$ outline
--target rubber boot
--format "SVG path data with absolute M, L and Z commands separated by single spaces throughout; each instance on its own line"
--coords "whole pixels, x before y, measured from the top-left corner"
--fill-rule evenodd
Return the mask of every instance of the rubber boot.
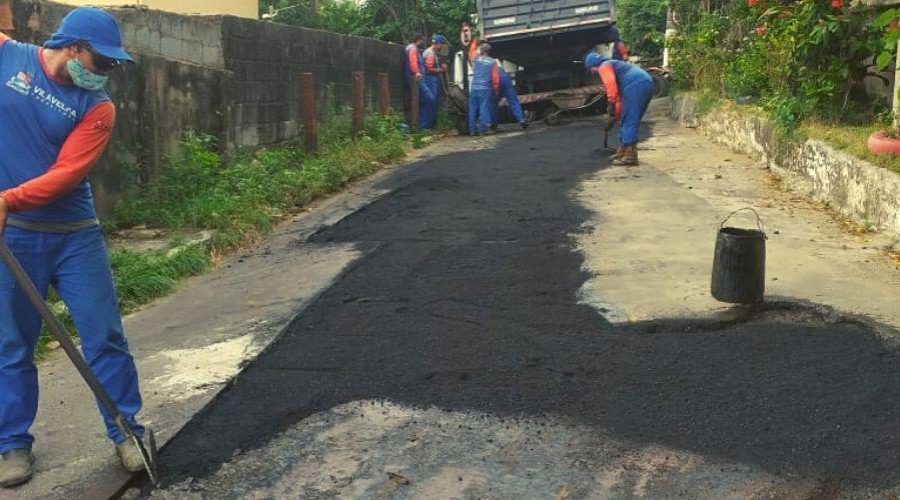
M 22 484 L 30 480 L 33 474 L 33 466 L 35 459 L 30 449 L 15 449 L 0 455 L 0 487 L 8 488 Z
M 133 473 L 145 470 L 145 465 L 140 450 L 135 444 L 132 439 L 127 439 L 122 442 L 115 445 L 115 450 L 123 469 Z M 148 428 L 144 432 L 142 442 L 150 455 L 150 460 L 155 460 L 155 441 L 152 430 Z
M 625 146 L 622 155 L 616 158 L 614 158 L 612 164 L 619 166 L 635 166 L 639 164 L 638 160 L 638 156 L 637 152 L 636 145 L 628 145 L 630 146 Z

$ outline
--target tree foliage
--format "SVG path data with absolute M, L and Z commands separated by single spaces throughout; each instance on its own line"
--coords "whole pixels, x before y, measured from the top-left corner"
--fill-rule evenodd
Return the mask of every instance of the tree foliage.
M 677 16 L 679 33 L 670 46 L 675 79 L 684 87 L 709 89 L 731 96 L 750 96 L 758 98 L 762 106 L 770 111 L 777 125 L 784 130 L 794 129 L 798 121 L 808 118 L 823 119 L 828 121 L 869 120 L 885 105 L 865 93 L 864 79 L 872 72 L 872 62 L 885 44 L 883 38 L 889 23 L 872 22 L 876 11 L 861 5 L 851 5 L 850 0 L 761 0 L 709 1 L 709 5 L 688 0 L 672 0 Z
M 475 11 L 473 0 L 369 0 L 364 3 L 358 3 L 353 0 L 320 0 L 315 17 L 311 15 L 309 0 L 260 0 L 260 14 L 268 12 L 270 3 L 277 12 L 275 21 L 286 24 L 321 29 L 338 33 L 373 37 L 382 40 L 400 43 L 408 41 L 413 34 L 419 33 L 428 36 L 439 33 L 451 40 L 455 39 L 460 23 L 468 20 Z
M 616 0 L 616 12 L 617 26 L 623 39 L 629 47 L 631 52 L 651 59 L 660 56 L 664 47 L 667 7 L 668 0 Z

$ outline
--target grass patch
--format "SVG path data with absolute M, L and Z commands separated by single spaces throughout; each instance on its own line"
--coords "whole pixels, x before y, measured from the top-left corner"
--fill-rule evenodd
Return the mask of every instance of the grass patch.
M 281 146 L 240 153 L 225 159 L 217 152 L 214 137 L 192 132 L 186 134 L 178 151 L 169 158 L 161 174 L 148 184 L 122 201 L 103 225 L 108 230 L 138 227 L 176 229 L 215 229 L 215 236 L 205 243 L 178 246 L 165 250 L 142 251 L 115 249 L 109 253 L 121 310 L 125 314 L 171 292 L 181 279 L 202 273 L 210 267 L 215 256 L 262 238 L 272 230 L 277 221 L 319 197 L 337 190 L 404 156 L 411 145 L 423 140 L 404 136 L 400 129 L 400 118 L 396 116 L 368 118 L 363 134 L 354 138 L 350 136 L 349 112 L 343 118 L 331 117 L 321 129 L 319 155 L 308 156 L 299 143 L 288 143 Z M 71 318 L 58 298 L 51 295 L 50 302 L 60 320 L 74 334 L 75 330 Z M 44 354 L 51 339 L 45 329 L 39 342 L 37 356 Z
M 170 293 L 174 288 L 178 281 L 186 277 L 198 275 L 207 270 L 211 264 L 211 255 L 201 243 L 167 250 L 139 251 L 117 249 L 110 252 L 110 256 L 120 307 L 123 313 L 128 313 L 149 302 Z
M 704 90 L 696 92 L 694 96 L 696 102 L 698 115 L 702 116 L 708 114 L 720 105 L 720 99 L 718 95 L 711 91 Z
M 407 150 L 407 142 L 400 130 L 398 117 L 375 117 L 368 120 L 363 134 L 355 139 L 349 136 L 349 121 L 335 118 L 323 127 L 319 155 L 309 157 L 298 143 L 289 143 L 277 148 L 268 148 L 226 160 L 217 153 L 210 137 L 192 133 L 187 134 L 178 152 L 170 158 L 164 171 L 138 194 L 119 203 L 111 222 L 112 227 L 130 227 L 199 228 L 216 230 L 217 234 L 212 243 L 214 251 L 226 251 L 268 233 L 280 217 L 320 196 L 337 190 L 355 180 L 370 174 L 385 164 L 403 156 Z

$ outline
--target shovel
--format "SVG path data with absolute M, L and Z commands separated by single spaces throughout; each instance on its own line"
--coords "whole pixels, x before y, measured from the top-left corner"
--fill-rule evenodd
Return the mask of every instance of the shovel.
M 602 148 L 598 148 L 594 150 L 595 153 L 608 154 L 614 152 L 615 150 L 614 148 L 610 148 L 608 144 L 609 138 L 609 133 L 612 128 L 608 126 L 604 126 L 604 139 Z M 612 119 L 611 117 L 606 119 Z
M 16 281 L 45 322 L 51 334 L 60 345 L 75 366 L 77 370 L 97 399 L 113 419 L 121 432 L 134 443 L 140 452 L 143 463 L 151 482 L 154 486 L 158 484 L 158 480 L 155 467 L 156 451 L 155 440 L 151 430 L 147 432 L 148 447 L 135 435 L 123 416 L 119 411 L 88 365 L 82 354 L 78 351 L 65 328 L 56 318 L 42 298 L 36 287 L 27 275 L 0 235 L 0 257 L 15 277 Z

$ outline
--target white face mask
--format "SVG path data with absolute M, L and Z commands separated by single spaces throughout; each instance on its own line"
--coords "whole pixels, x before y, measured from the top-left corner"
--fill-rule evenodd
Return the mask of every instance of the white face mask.
M 86 90 L 93 91 L 101 90 L 106 84 L 109 78 L 108 76 L 96 74 L 90 71 L 77 59 L 72 59 L 67 62 L 67 69 L 72 80 L 75 85 Z

